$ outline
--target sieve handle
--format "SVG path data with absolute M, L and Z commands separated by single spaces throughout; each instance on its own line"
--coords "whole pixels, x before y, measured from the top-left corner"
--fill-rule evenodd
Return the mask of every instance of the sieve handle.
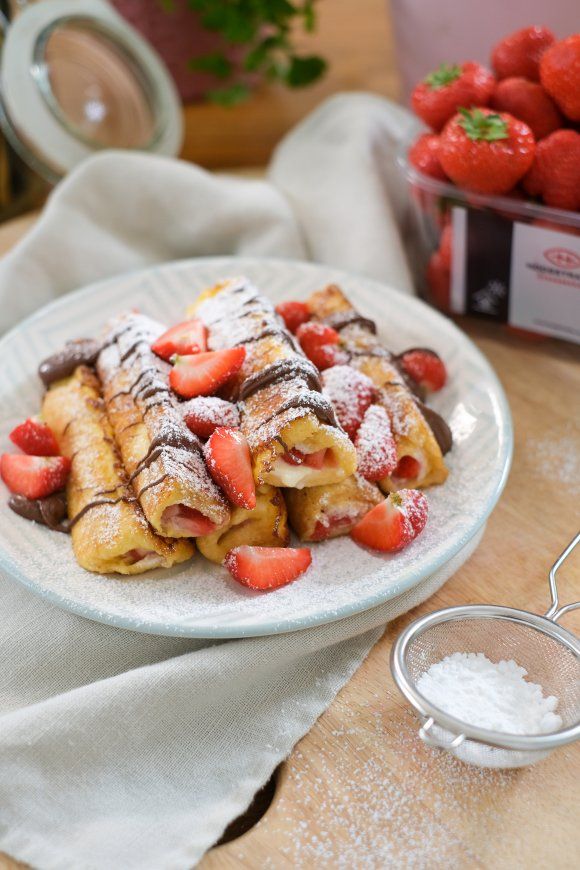
M 432 747 L 447 750 L 458 747 L 466 739 L 464 734 L 460 734 L 450 741 L 446 742 L 440 739 L 431 733 L 431 729 L 434 724 L 434 719 L 430 716 L 419 730 L 419 737 L 424 743 Z
M 549 576 L 549 580 L 552 604 L 548 611 L 545 613 L 545 617 L 556 623 L 564 614 L 580 607 L 580 602 L 571 603 L 564 606 L 560 607 L 556 580 L 556 575 L 559 568 L 580 541 L 580 532 L 578 532 L 574 538 L 568 545 L 555 562 L 550 571 Z

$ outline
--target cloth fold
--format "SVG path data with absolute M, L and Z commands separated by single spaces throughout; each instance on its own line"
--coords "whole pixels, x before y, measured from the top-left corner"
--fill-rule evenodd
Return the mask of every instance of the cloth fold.
M 216 642 L 149 636 L 97 624 L 53 607 L 7 577 L 0 577 L 0 662 L 0 849 L 43 870 L 82 870 L 187 868 L 196 863 L 312 725 L 364 659 L 389 621 L 432 595 L 477 547 L 479 535 L 435 574 L 380 607 L 328 625 L 279 636 Z M 148 155 L 108 151 L 79 166 L 55 191 L 35 228 L 0 264 L 0 326 L 5 329 L 50 300 L 80 286 L 117 273 L 176 258 L 214 254 L 236 254 L 308 258 L 371 275 L 409 292 L 413 291 L 397 228 L 404 204 L 390 160 L 399 139 L 413 124 L 404 110 L 370 94 L 334 97 L 288 137 L 274 156 L 268 182 L 216 177 L 194 166 Z

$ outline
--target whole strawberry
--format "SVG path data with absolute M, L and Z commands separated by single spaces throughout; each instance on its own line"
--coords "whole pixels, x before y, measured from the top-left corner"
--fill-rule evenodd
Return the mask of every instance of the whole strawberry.
M 558 105 L 562 112 L 572 121 L 580 121 L 580 34 L 575 34 L 551 46 L 542 57 L 540 68 L 540 76 L 542 85 Z
M 419 136 L 409 150 L 408 157 L 410 163 L 423 174 L 441 180 L 448 180 L 439 160 L 439 136 L 435 134 L 426 133 Z
M 467 62 L 460 65 L 443 64 L 416 86 L 411 96 L 412 108 L 421 119 L 436 131 L 440 131 L 446 123 L 457 111 L 460 106 L 486 106 L 491 98 L 495 84 L 494 77 L 486 68 L 475 62 Z
M 533 134 L 527 125 L 506 113 L 496 113 L 488 109 L 462 109 L 447 124 L 440 137 L 440 160 L 445 171 L 455 184 L 461 188 L 478 193 L 493 194 L 502 194 L 510 191 L 530 168 L 534 159 L 535 143 Z
M 572 130 L 560 130 L 553 133 L 538 144 L 532 167 L 523 180 L 523 185 L 529 194 L 542 196 L 546 205 L 573 211 L 580 210 L 580 133 Z
M 522 77 L 512 77 L 501 80 L 497 85 L 490 105 L 497 110 L 507 112 L 527 124 L 532 131 L 536 140 L 541 139 L 563 126 L 563 118 L 554 102 L 539 83 L 530 81 Z
M 530 26 L 517 31 L 504 38 L 493 48 L 491 59 L 493 69 L 498 79 L 513 77 L 523 77 L 533 81 L 540 81 L 539 66 L 540 60 L 543 54 L 555 40 L 554 34 L 545 26 Z

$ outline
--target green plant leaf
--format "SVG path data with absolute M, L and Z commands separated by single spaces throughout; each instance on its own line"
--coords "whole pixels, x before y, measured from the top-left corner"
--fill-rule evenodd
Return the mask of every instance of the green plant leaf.
M 287 70 L 285 78 L 286 82 L 289 86 L 294 88 L 307 86 L 322 76 L 328 66 L 326 62 L 323 58 L 313 55 L 304 57 L 291 56 L 289 66 Z
M 474 141 L 496 141 L 508 138 L 509 135 L 507 122 L 497 113 L 490 113 L 488 114 L 477 108 L 470 110 L 463 108 L 459 108 L 458 111 L 462 117 L 458 123 L 465 130 L 467 137 Z
M 222 106 L 231 107 L 236 105 L 246 100 L 250 94 L 250 90 L 248 86 L 242 83 L 235 83 L 222 88 L 211 90 L 206 94 L 208 100 Z
M 227 59 L 225 55 L 219 52 L 215 52 L 209 54 L 190 59 L 188 63 L 190 69 L 209 73 L 220 79 L 228 78 L 233 73 L 233 67 L 231 61 Z

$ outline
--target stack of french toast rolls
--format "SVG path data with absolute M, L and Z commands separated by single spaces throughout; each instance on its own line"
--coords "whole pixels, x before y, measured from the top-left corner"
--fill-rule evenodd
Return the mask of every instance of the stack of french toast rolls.
M 373 484 L 358 474 L 356 448 L 340 425 L 317 368 L 306 357 L 268 299 L 245 278 L 225 280 L 201 294 L 187 312 L 208 327 L 208 350 L 245 347 L 243 366 L 219 393 L 221 397 L 238 404 L 241 428 L 250 448 L 256 491 L 256 505 L 252 510 L 231 505 L 208 471 L 202 442 L 184 423 L 183 402 L 170 390 L 170 365 L 155 355 L 150 346 L 168 327 L 137 313 L 127 313 L 108 324 L 93 365 L 78 365 L 73 373 L 52 383 L 44 398 L 43 415 L 72 464 L 67 490 L 73 549 L 79 564 L 92 572 L 134 574 L 182 562 L 193 556 L 195 545 L 207 559 L 220 564 L 229 550 L 238 546 L 287 546 L 291 527 L 303 541 L 318 541 L 346 533 L 391 490 L 441 484 L 447 476 L 440 427 L 446 425 L 423 405 L 390 353 L 380 343 L 373 323 L 358 315 L 338 287 L 332 286 L 313 294 L 307 302 L 312 318 L 331 325 L 339 334 L 351 366 L 369 376 L 391 421 L 399 461 L 411 456 L 414 477 L 399 480 L 394 474 Z M 292 464 L 293 451 L 316 456 L 316 463 Z

